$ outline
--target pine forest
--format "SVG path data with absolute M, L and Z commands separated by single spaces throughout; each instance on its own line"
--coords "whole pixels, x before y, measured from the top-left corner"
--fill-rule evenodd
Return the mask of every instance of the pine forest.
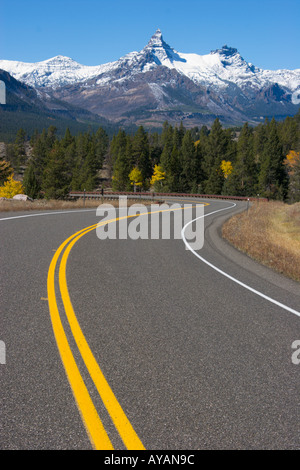
M 287 117 L 284 121 L 268 120 L 254 127 L 246 123 L 241 128 L 223 128 L 217 117 L 211 127 L 186 129 L 183 125 L 175 126 L 165 122 L 161 131 L 148 131 L 142 125 L 133 132 L 129 132 L 121 128 L 111 138 L 101 126 L 97 131 L 81 133 L 73 136 L 68 127 L 63 138 L 57 138 L 57 129 L 53 126 L 29 137 L 23 129 L 19 130 L 13 143 L 6 144 L 5 152 L 0 161 L 0 185 L 4 185 L 12 175 L 19 175 L 26 194 L 32 198 L 65 199 L 71 191 L 91 191 L 109 188 L 115 191 L 151 191 L 168 193 L 172 192 L 255 197 L 262 197 L 290 202 L 300 201 L 300 111 L 295 117 Z M 105 183 L 98 177 L 105 164 L 109 177 Z

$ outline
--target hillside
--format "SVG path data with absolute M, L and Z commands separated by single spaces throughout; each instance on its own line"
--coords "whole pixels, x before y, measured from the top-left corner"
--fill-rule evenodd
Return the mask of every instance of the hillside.
M 58 131 L 58 135 L 64 135 L 67 126 L 73 133 L 84 132 L 89 128 L 96 130 L 99 126 L 103 126 L 112 134 L 116 128 L 109 121 L 88 111 L 54 98 L 46 100 L 41 98 L 40 93 L 32 87 L 21 82 L 12 77 L 8 72 L 0 69 L 0 80 L 5 83 L 6 95 L 6 104 L 0 104 L 0 141 L 11 142 L 13 141 L 18 130 L 21 128 L 25 129 L 28 135 L 32 135 L 35 130 L 41 131 L 54 124 Z

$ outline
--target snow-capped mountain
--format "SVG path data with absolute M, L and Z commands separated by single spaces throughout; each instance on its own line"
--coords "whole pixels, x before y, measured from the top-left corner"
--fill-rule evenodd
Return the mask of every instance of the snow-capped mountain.
M 53 96 L 117 121 L 159 120 L 173 116 L 175 120 L 189 120 L 203 122 L 210 116 L 223 116 L 225 120 L 235 122 L 249 120 L 257 121 L 266 116 L 283 116 L 296 113 L 300 103 L 300 69 L 271 71 L 260 69 L 244 60 L 237 49 L 226 46 L 205 55 L 177 52 L 164 41 L 161 31 L 157 30 L 148 43 L 140 52 L 132 52 L 116 61 L 97 66 L 84 66 L 67 57 L 59 56 L 38 63 L 27 63 L 5 60 L 0 60 L 0 67 L 20 81 L 37 89 L 41 96 L 48 97 Z

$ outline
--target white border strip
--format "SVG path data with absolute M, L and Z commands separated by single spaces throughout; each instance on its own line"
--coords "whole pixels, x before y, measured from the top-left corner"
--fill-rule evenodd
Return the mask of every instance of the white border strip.
M 194 250 L 191 247 L 187 241 L 184 234 L 185 231 L 188 226 L 195 221 L 202 218 L 222 211 L 227 210 L 236 206 L 233 202 L 232 205 L 228 207 L 214 211 L 194 219 L 187 223 L 183 228 L 181 232 L 181 236 L 185 244 L 187 249 L 191 251 L 196 257 L 216 271 L 234 282 L 238 284 L 257 295 L 282 308 L 300 317 L 300 312 L 289 307 L 273 299 L 258 291 L 226 273 L 206 260 L 202 257 Z M 37 213 L 11 217 L 1 218 L 0 221 L 10 220 L 31 217 L 38 216 L 55 215 L 68 213 L 91 212 L 97 210 L 96 209 L 87 209 L 55 212 Z
M 187 241 L 185 237 L 184 233 L 188 225 L 189 225 L 198 219 L 226 210 L 236 206 L 234 202 L 232 206 L 217 210 L 210 213 L 204 215 L 188 222 L 183 228 L 181 232 L 181 236 L 186 246 L 186 248 L 190 250 L 196 257 L 216 271 L 218 272 L 232 281 L 236 283 L 257 295 L 274 304 L 284 309 L 289 312 L 294 314 L 300 317 L 300 312 L 289 307 L 269 297 L 262 293 L 247 285 L 223 271 L 211 263 L 206 260 L 193 250 Z
M 71 210 L 65 210 L 57 212 L 58 211 L 54 212 L 50 211 L 45 213 L 36 213 L 18 216 L 7 217 L 5 218 L 1 218 L 0 221 L 10 220 L 22 218 L 32 217 L 37 216 L 56 215 L 61 214 L 70 213 L 87 212 L 92 211 L 96 212 L 97 207 L 96 207 L 92 209 Z

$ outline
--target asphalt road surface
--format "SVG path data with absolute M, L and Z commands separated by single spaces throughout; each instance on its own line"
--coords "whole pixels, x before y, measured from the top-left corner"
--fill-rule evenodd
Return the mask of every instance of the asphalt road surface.
M 191 251 L 182 239 L 98 239 L 95 225 L 101 220 L 94 210 L 35 213 L 0 213 L 0 252 L 1 272 L 0 295 L 0 384 L 1 388 L 0 449 L 90 449 L 94 448 L 166 450 L 237 449 L 300 449 L 300 365 L 294 360 L 300 357 L 292 346 L 300 337 L 300 289 L 298 284 L 256 263 L 230 246 L 219 234 L 223 221 L 235 212 L 245 209 L 245 203 L 209 200 L 205 206 L 205 236 L 203 249 Z M 126 219 L 127 225 L 137 219 Z M 70 237 L 77 232 L 78 239 Z

